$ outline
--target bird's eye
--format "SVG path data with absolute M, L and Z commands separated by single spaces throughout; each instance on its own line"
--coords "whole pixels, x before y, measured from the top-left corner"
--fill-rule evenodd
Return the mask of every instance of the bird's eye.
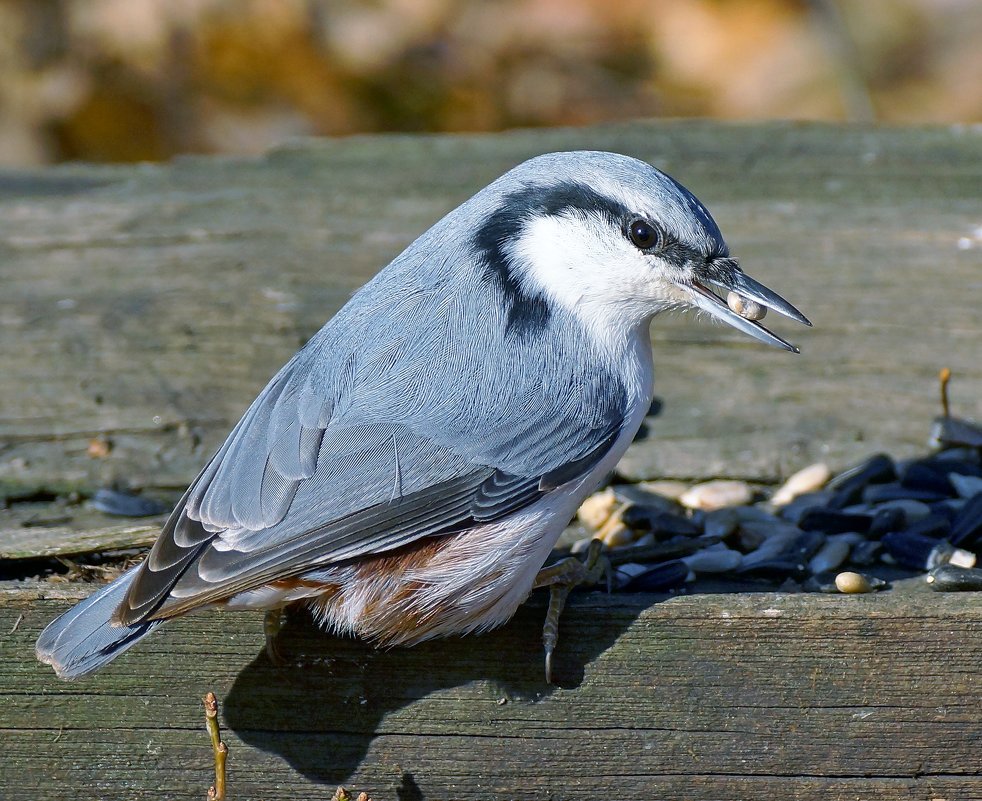
M 635 220 L 628 226 L 628 234 L 633 244 L 640 249 L 645 250 L 649 250 L 657 248 L 661 243 L 661 234 L 658 228 L 654 225 L 644 220 Z

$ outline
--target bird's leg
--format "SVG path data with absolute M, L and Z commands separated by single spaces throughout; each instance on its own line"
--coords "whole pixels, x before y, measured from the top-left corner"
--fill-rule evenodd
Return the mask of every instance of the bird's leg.
M 576 586 L 597 584 L 601 578 L 606 578 L 608 593 L 611 588 L 613 574 L 609 559 L 602 553 L 603 544 L 601 540 L 595 538 L 590 544 L 583 561 L 571 556 L 539 571 L 534 582 L 533 588 L 550 587 L 550 602 L 543 628 L 543 644 L 545 652 L 545 671 L 547 683 L 552 683 L 552 655 L 558 640 L 558 631 L 559 619 L 570 591 Z
M 265 611 L 264 619 L 265 651 L 272 665 L 279 667 L 285 666 L 288 662 L 277 644 L 277 638 L 285 623 L 285 610 L 283 606 Z

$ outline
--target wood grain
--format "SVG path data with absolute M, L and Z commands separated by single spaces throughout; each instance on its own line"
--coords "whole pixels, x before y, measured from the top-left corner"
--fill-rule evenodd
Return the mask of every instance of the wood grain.
M 9 496 L 120 484 L 140 488 L 181 489 L 191 480 L 265 382 L 353 291 L 445 212 L 512 165 L 537 152 L 574 148 L 605 148 L 640 156 L 669 171 L 705 200 L 747 271 L 786 295 L 814 320 L 813 331 L 775 323 L 803 349 L 797 357 L 762 346 L 733 331 L 690 319 L 659 319 L 653 326 L 657 391 L 666 409 L 620 466 L 626 476 L 736 476 L 769 481 L 820 457 L 840 467 L 880 449 L 907 456 L 924 448 L 930 419 L 937 411 L 935 375 L 943 364 L 955 370 L 952 393 L 956 413 L 982 418 L 982 322 L 977 309 L 982 259 L 978 188 L 982 183 L 982 131 L 978 127 L 891 129 L 779 124 L 730 126 L 707 123 L 642 123 L 578 130 L 518 132 L 493 136 L 368 137 L 334 141 L 302 141 L 255 160 L 190 158 L 168 164 L 125 167 L 66 166 L 35 172 L 0 172 L 0 335 L 4 343 L 4 379 L 0 385 L 0 490 Z M 95 436 L 107 436 L 112 449 L 106 458 L 90 458 L 86 445 Z
M 684 182 L 711 208 L 746 271 L 793 300 L 816 324 L 809 332 L 774 325 L 801 345 L 799 357 L 764 348 L 728 330 L 687 319 L 658 319 L 653 327 L 657 392 L 666 406 L 617 468 L 627 478 L 735 476 L 768 483 L 819 457 L 839 468 L 881 449 L 900 457 L 924 452 L 940 366 L 953 368 L 952 403 L 957 414 L 982 418 L 981 218 L 982 128 L 891 129 L 781 124 L 733 126 L 686 122 L 460 137 L 371 137 L 294 143 L 257 160 L 193 158 L 162 165 L 100 167 L 81 165 L 0 174 L 0 340 L 5 360 L 0 395 L 0 568 L 16 574 L 32 557 L 144 543 L 154 529 L 102 516 L 81 503 L 96 488 L 116 484 L 172 499 L 184 489 L 269 377 L 359 286 L 439 216 L 513 164 L 538 152 L 574 148 L 607 148 L 646 158 Z M 7 581 L 0 597 L 0 796 L 15 799 L 202 797 L 211 779 L 211 755 L 201 719 L 200 696 L 215 690 L 231 748 L 230 785 L 235 798 L 328 798 L 338 780 L 372 792 L 374 799 L 747 799 L 982 799 L 981 601 L 976 594 L 939 595 L 913 585 L 870 598 L 735 593 L 674 598 L 579 595 L 566 613 L 558 654 L 560 688 L 543 684 L 539 636 L 544 606 L 539 598 L 499 633 L 380 653 L 290 624 L 284 641 L 301 666 L 273 669 L 262 654 L 261 621 L 251 615 L 205 614 L 172 623 L 91 679 L 63 685 L 32 658 L 33 641 L 44 624 L 89 588 Z
M 539 634 L 545 604 L 537 597 L 506 628 L 492 634 L 384 652 L 318 634 L 301 617 L 288 624 L 282 644 L 292 664 L 276 669 L 265 660 L 259 615 L 211 612 L 173 622 L 95 676 L 66 685 L 29 657 L 35 636 L 79 587 L 0 594 L 0 738 L 4 743 L 0 777 L 8 799 L 70 799 L 78 786 L 104 797 L 187 798 L 202 793 L 210 781 L 211 748 L 202 725 L 200 698 L 208 689 L 217 693 L 230 754 L 229 784 L 235 798 L 327 797 L 336 782 L 370 791 L 374 799 L 648 798 L 741 799 L 767 792 L 777 797 L 812 799 L 969 799 L 982 797 L 982 720 L 978 698 L 982 645 L 982 595 L 935 595 L 913 580 L 884 595 L 850 597 L 753 593 L 683 597 L 576 595 L 564 619 L 558 656 L 559 688 L 543 683 Z

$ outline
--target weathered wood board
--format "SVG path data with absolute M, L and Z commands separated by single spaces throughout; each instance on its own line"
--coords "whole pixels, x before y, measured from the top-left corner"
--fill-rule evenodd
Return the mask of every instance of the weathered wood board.
M 583 147 L 618 150 L 655 162 L 691 187 L 710 207 L 746 270 L 788 297 L 816 322 L 814 331 L 775 325 L 803 347 L 800 357 L 765 348 L 727 330 L 688 319 L 658 319 L 652 329 L 662 412 L 618 468 L 628 478 L 732 476 L 767 482 L 820 457 L 838 468 L 880 449 L 901 456 L 923 452 L 941 365 L 952 367 L 954 411 L 982 418 L 982 127 L 889 130 L 781 124 L 652 123 L 588 129 L 464 137 L 374 137 L 290 145 L 257 160 L 196 159 L 132 167 L 65 166 L 43 171 L 0 173 L 0 474 L 0 553 L 5 560 L 84 551 L 93 537 L 144 543 L 152 528 L 107 518 L 71 500 L 114 482 L 168 500 L 185 487 L 273 372 L 380 266 L 444 212 L 511 165 L 534 152 Z M 32 643 L 43 624 L 90 588 L 5 581 L 0 600 L 0 797 L 9 798 L 200 798 L 210 782 L 210 750 L 201 724 L 200 695 L 217 692 L 232 749 L 230 779 L 235 798 L 330 797 L 332 782 L 347 781 L 381 799 L 619 798 L 982 799 L 982 602 L 976 595 L 936 595 L 914 585 L 864 598 L 762 594 L 702 595 L 657 602 L 650 596 L 577 596 L 562 624 L 560 689 L 541 679 L 541 598 L 500 633 L 379 654 L 295 630 L 287 638 L 306 666 L 273 670 L 261 654 L 261 623 L 253 615 L 207 615 L 174 622 L 93 678 L 65 685 L 32 659 Z
M 575 595 L 564 619 L 557 661 L 559 688 L 544 684 L 539 640 L 544 604 L 536 598 L 508 627 L 488 635 L 378 653 L 352 641 L 331 640 L 300 624 L 286 628 L 283 646 L 293 665 L 275 669 L 265 659 L 259 615 L 219 613 L 177 620 L 94 676 L 66 685 L 29 657 L 42 624 L 67 606 L 65 600 L 38 600 L 27 592 L 0 594 L 0 778 L 6 799 L 117 798 L 161 799 L 201 797 L 212 779 L 210 746 L 203 728 L 200 697 L 210 689 L 218 694 L 229 750 L 229 783 L 234 799 L 328 798 L 338 781 L 370 792 L 376 801 L 416 799 L 743 799 L 765 797 L 797 799 L 968 801 L 982 797 L 982 712 L 979 695 L 982 654 L 982 595 L 933 594 L 917 583 L 877 596 L 734 594 L 682 597 Z
M 767 348 L 733 331 L 690 318 L 655 321 L 656 392 L 666 403 L 646 442 L 637 444 L 620 467 L 628 477 L 728 475 L 767 481 L 819 457 L 841 466 L 882 448 L 901 456 L 922 450 L 936 405 L 936 373 L 943 364 L 954 369 L 953 399 L 961 415 L 982 417 L 982 316 L 978 311 L 982 274 L 982 127 L 888 130 L 789 124 L 728 126 L 706 123 L 669 123 L 463 137 L 377 137 L 301 142 L 255 160 L 188 158 L 170 164 L 129 167 L 66 166 L 39 172 L 0 172 L 0 326 L 5 366 L 0 388 L 0 488 L 13 497 L 121 483 L 146 489 L 183 489 L 271 375 L 359 286 L 440 215 L 518 161 L 537 152 L 574 148 L 612 149 L 645 158 L 675 175 L 706 201 L 745 268 L 795 302 L 816 323 L 812 331 L 775 323 L 802 347 L 800 357 Z M 89 457 L 87 445 L 97 434 L 112 440 L 107 458 Z

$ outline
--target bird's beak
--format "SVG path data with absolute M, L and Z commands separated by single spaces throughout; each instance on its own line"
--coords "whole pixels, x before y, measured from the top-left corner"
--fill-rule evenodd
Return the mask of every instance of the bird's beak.
M 751 300 L 805 325 L 812 326 L 811 322 L 791 304 L 775 292 L 746 275 L 733 258 L 717 258 L 692 270 L 689 280 L 679 285 L 689 294 L 691 303 L 714 317 L 763 342 L 797 353 L 798 348 L 772 332 L 755 320 L 742 316 L 730 308 L 725 299 L 712 290 L 710 286 L 719 287 L 724 293 L 737 292 L 742 298 Z

